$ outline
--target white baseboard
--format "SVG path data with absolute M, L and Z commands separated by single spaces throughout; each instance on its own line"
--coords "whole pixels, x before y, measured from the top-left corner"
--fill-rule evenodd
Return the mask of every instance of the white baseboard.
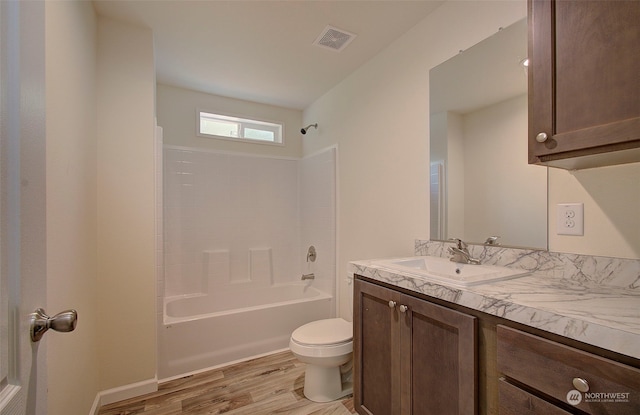
M 98 392 L 93 404 L 89 415 L 97 415 L 101 406 L 110 404 L 116 402 L 154 392 L 158 391 L 158 382 L 157 378 L 151 379 L 102 391 Z
M 89 415 L 98 415 L 98 412 L 101 406 L 100 403 L 100 394 L 98 393 L 95 398 L 92 406 L 90 410 Z

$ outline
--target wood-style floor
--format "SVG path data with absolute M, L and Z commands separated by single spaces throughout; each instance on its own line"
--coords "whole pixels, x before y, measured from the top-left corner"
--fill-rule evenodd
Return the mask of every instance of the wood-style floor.
M 285 351 L 233 365 L 170 381 L 160 384 L 157 392 L 104 406 L 99 410 L 99 415 L 137 415 L 213 414 L 248 415 L 276 414 L 307 415 L 338 415 L 355 413 L 351 394 L 341 400 L 327 403 L 314 403 L 303 396 L 304 372 L 305 365 L 297 360 L 289 351 Z

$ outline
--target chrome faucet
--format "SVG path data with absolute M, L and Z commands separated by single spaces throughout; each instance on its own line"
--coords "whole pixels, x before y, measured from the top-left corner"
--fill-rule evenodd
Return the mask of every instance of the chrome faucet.
M 484 244 L 487 245 L 499 245 L 501 244 L 496 241 L 501 237 L 497 236 L 491 236 L 486 239 Z
M 452 238 L 450 239 L 456 243 L 456 247 L 449 247 L 448 252 L 452 255 L 449 259 L 453 262 L 468 264 L 478 265 L 480 264 L 480 260 L 472 257 L 468 250 L 468 245 L 460 239 L 456 238 Z
M 303 274 L 301 278 L 301 280 L 313 280 L 315 277 L 316 276 L 312 273 L 308 274 Z

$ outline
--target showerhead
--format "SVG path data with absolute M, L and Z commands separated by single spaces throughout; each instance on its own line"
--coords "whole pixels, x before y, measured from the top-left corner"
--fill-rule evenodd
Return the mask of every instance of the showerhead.
M 301 134 L 305 135 L 307 132 L 309 128 L 313 127 L 317 129 L 318 124 L 316 122 L 315 124 L 311 124 L 304 128 L 303 128 L 300 130 Z

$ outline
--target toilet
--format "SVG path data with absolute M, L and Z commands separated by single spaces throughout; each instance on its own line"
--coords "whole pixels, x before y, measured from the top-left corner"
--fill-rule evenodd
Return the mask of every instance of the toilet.
M 313 321 L 298 328 L 292 333 L 289 346 L 294 356 L 306 365 L 304 388 L 304 395 L 310 400 L 316 402 L 327 402 L 335 400 L 351 393 L 353 389 L 352 374 L 353 329 L 352 323 L 340 318 Z

